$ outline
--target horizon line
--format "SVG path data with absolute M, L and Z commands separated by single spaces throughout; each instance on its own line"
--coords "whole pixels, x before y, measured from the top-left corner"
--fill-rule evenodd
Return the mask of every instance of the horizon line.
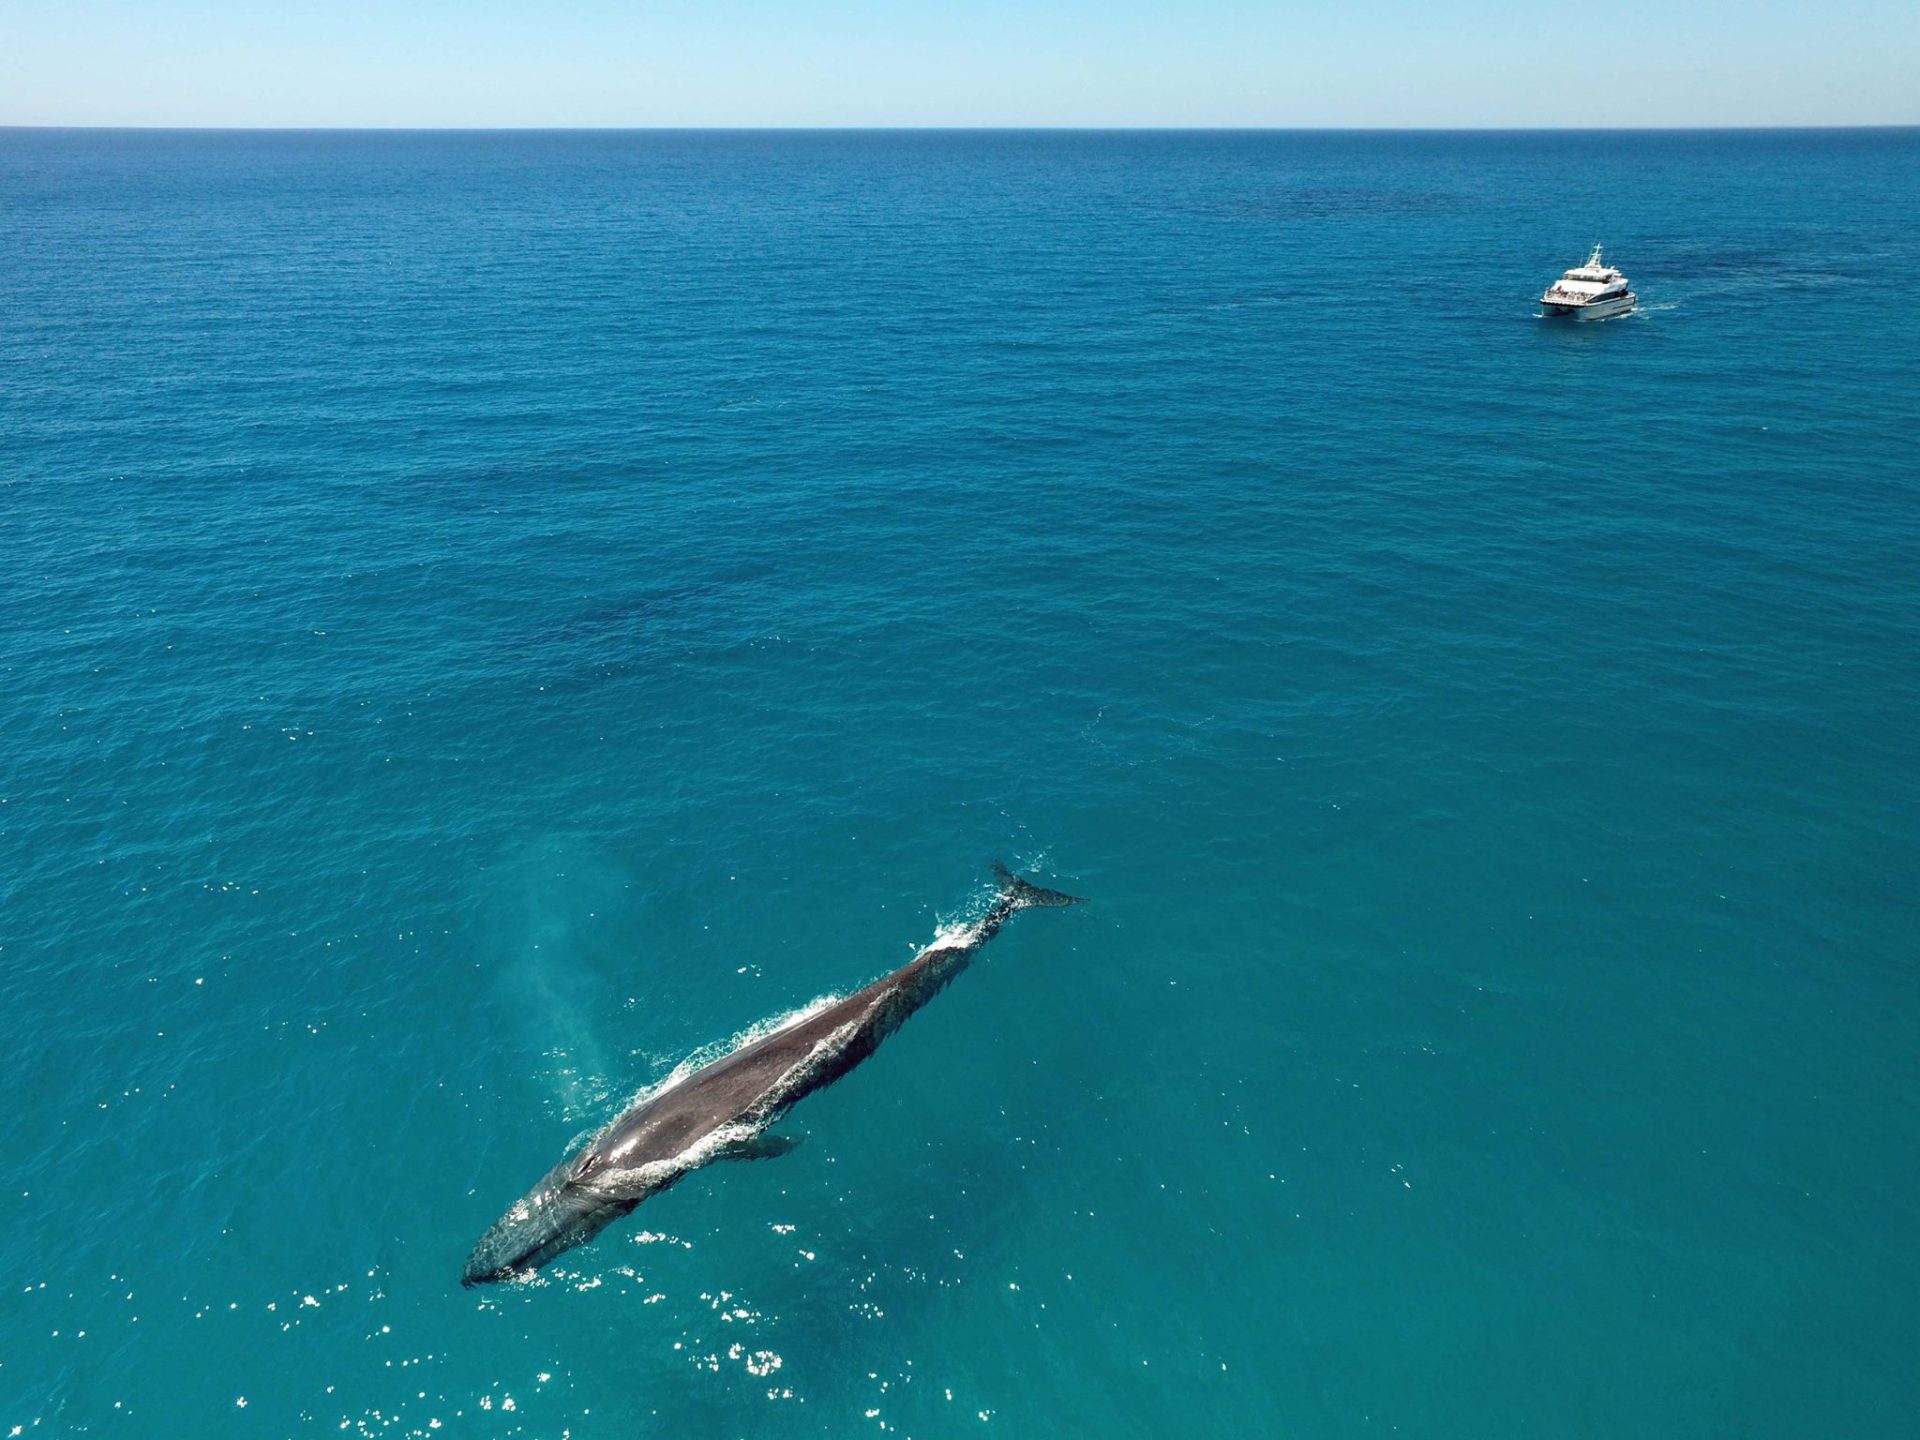
M 1754 124 L 1618 125 L 1025 125 L 771 125 L 749 124 L 693 125 L 367 125 L 338 124 L 276 125 L 29 123 L 0 122 L 0 131 L 78 131 L 102 133 L 237 133 L 490 134 L 791 133 L 830 134 L 945 133 L 1187 134 L 1198 133 L 1249 134 L 1464 134 L 1751 133 L 1920 130 L 1920 121 L 1888 122 Z

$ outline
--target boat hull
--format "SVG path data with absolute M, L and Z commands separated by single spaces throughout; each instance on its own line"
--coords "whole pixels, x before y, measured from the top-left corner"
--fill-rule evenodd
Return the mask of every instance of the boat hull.
M 1609 297 L 1605 300 L 1576 305 L 1560 304 L 1542 300 L 1542 314 L 1546 318 L 1586 321 L 1611 318 L 1631 312 L 1637 303 L 1637 296 L 1629 292 L 1623 295 Z

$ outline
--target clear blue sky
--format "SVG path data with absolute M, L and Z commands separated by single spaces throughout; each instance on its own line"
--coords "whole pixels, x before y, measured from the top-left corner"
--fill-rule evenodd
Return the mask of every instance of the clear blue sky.
M 1118 0 L 518 0 L 0 0 L 0 124 L 314 126 L 1584 126 L 1907 124 L 1920 122 L 1920 0 L 1628 0 L 1618 5 L 1522 4 L 1515 0 L 1189 0 L 1181 4 Z

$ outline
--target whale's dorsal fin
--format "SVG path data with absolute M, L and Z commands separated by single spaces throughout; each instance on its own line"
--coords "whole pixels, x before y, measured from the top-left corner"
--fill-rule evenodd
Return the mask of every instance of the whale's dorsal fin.
M 992 867 L 1001 887 L 1002 893 L 1015 910 L 1033 907 L 1057 907 L 1085 903 L 1083 898 L 1034 885 L 1011 871 L 997 860 Z

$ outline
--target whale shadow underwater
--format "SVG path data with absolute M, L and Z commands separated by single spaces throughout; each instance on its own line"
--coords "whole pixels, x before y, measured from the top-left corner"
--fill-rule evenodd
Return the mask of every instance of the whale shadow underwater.
M 718 1160 L 765 1158 L 791 1150 L 792 1143 L 768 1131 L 799 1100 L 839 1079 L 871 1055 L 882 1041 L 954 979 L 1012 915 L 1024 909 L 1082 904 L 1078 898 L 1034 885 L 996 864 L 999 889 L 986 915 L 962 928 L 943 931 L 907 964 L 843 999 L 813 1010 L 644 1096 L 545 1176 L 482 1235 L 466 1263 L 462 1283 L 468 1286 L 527 1277 L 563 1252 L 582 1244 L 694 1170 Z

